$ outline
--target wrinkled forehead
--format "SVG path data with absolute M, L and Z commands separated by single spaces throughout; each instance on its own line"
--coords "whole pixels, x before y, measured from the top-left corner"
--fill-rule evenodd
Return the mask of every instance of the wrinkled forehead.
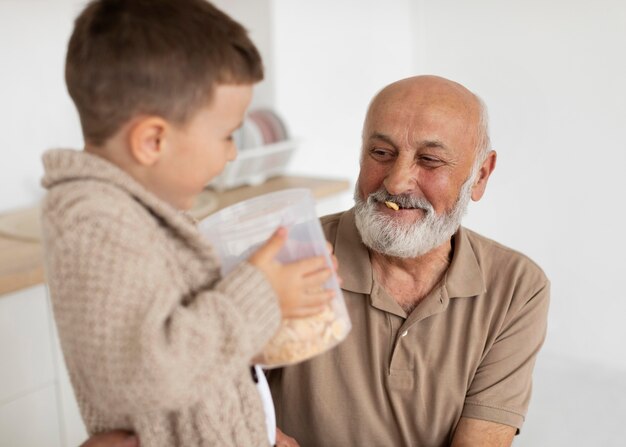
M 480 115 L 480 105 L 474 94 L 458 84 L 449 82 L 399 82 L 391 85 L 382 90 L 372 101 L 368 110 L 363 130 L 363 137 L 368 138 L 371 133 L 393 133 L 410 139 L 424 137 L 431 133 L 442 140 L 462 137 L 461 142 L 473 144 L 477 132 Z

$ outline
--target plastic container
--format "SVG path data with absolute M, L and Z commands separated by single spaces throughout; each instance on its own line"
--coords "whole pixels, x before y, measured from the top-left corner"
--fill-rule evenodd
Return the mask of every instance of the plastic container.
M 311 256 L 324 255 L 328 265 L 333 266 L 326 247 L 326 241 L 318 217 L 316 216 L 314 198 L 308 189 L 289 189 L 256 197 L 231 206 L 211 215 L 199 223 L 199 229 L 212 243 L 222 263 L 221 268 L 222 275 L 228 274 L 236 265 L 245 260 L 281 226 L 288 228 L 288 239 L 276 258 L 282 262 L 290 262 Z M 278 331 L 254 360 L 266 368 L 277 367 L 295 363 L 308 359 L 333 347 L 345 338 L 351 328 L 351 324 L 336 275 L 332 275 L 325 285 L 335 291 L 335 296 L 326 310 L 319 314 L 304 318 L 284 319 Z

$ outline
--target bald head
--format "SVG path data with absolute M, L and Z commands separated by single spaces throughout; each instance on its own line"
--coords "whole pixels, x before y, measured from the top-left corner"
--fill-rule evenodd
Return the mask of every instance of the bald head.
M 465 141 L 473 150 L 478 160 L 482 160 L 489 150 L 488 120 L 486 108 L 482 100 L 472 92 L 460 84 L 441 77 L 428 75 L 407 78 L 397 81 L 383 88 L 372 100 L 369 106 L 364 125 L 363 132 L 364 140 L 371 127 L 372 121 L 379 118 L 381 114 L 390 115 L 398 115 L 397 111 L 402 111 L 402 116 L 396 116 L 400 120 L 421 119 L 432 120 L 438 118 L 454 121 L 456 126 L 464 135 Z

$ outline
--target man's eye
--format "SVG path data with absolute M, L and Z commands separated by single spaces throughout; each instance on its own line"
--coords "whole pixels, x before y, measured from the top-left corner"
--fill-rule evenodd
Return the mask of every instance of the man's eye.
M 443 162 L 442 161 L 436 158 L 428 156 L 421 156 L 419 159 L 421 163 L 427 166 L 432 166 L 439 165 Z
M 393 156 L 392 155 L 388 150 L 376 148 L 370 149 L 370 153 L 374 158 L 379 159 L 388 159 Z

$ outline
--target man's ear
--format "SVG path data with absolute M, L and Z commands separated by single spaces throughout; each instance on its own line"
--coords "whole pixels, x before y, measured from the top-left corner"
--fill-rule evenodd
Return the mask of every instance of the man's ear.
M 145 117 L 140 117 L 131 127 L 129 134 L 129 144 L 131 155 L 140 165 L 149 166 L 154 165 L 161 157 L 167 144 L 166 137 L 168 135 L 170 126 L 168 122 L 162 118 L 157 116 L 147 116 Z
M 496 166 L 497 154 L 496 152 L 492 150 L 488 154 L 486 158 L 480 168 L 477 179 L 472 187 L 471 198 L 473 201 L 477 201 L 481 199 L 485 191 L 487 184 L 489 178 Z

